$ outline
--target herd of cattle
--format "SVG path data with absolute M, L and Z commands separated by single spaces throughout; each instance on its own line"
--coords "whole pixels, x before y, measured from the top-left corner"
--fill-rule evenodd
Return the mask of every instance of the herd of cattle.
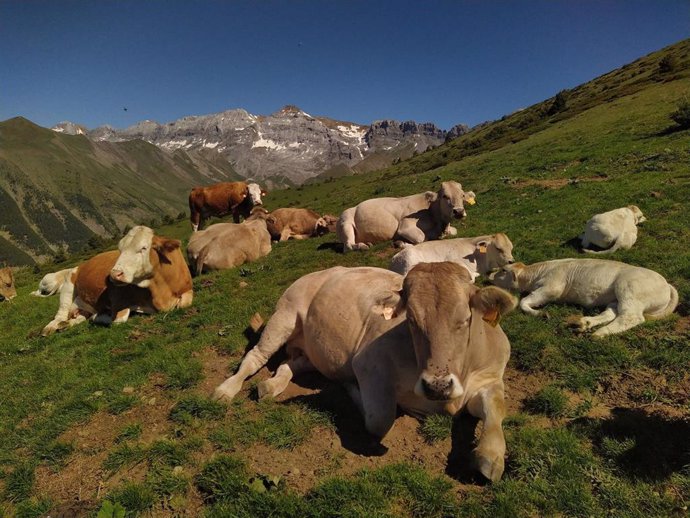
M 283 293 L 256 346 L 245 355 L 236 373 L 215 389 L 214 397 L 230 400 L 240 391 L 244 380 L 258 371 L 284 345 L 289 359 L 279 366 L 274 376 L 258 385 L 259 397 L 279 395 L 297 373 L 313 370 L 344 383 L 365 421 L 367 431 L 382 439 L 393 425 L 398 406 L 416 417 L 443 412 L 453 415 L 464 409 L 484 422 L 475 454 L 476 468 L 492 482 L 502 477 L 506 444 L 501 426 L 505 413 L 503 376 L 511 348 L 498 320 L 517 305 L 517 299 L 505 289 L 526 293 L 519 307 L 528 314 L 541 315 L 537 308 L 554 301 L 604 309 L 600 315 L 578 318 L 574 323 L 582 332 L 598 327 L 592 337 L 622 332 L 646 320 L 669 316 L 678 305 L 678 293 L 661 275 L 649 269 L 602 259 L 560 259 L 528 265 L 514 262 L 512 241 L 503 233 L 473 237 L 441 239 L 458 233 L 450 222 L 466 216 L 465 204 L 474 205 L 476 196 L 450 180 L 437 190 L 405 197 L 372 198 L 342 212 L 339 218 L 305 209 L 285 208 L 267 212 L 262 205 L 263 190 L 256 184 L 234 182 L 193 189 L 189 197 L 192 229 L 185 262 L 180 241 L 158 236 L 148 227 L 136 226 L 119 241 L 118 250 L 101 253 L 75 267 L 45 275 L 33 296 L 59 295 L 59 310 L 43 330 L 43 336 L 90 319 L 103 324 L 126 322 L 131 312 L 154 313 L 192 305 L 192 275 L 215 269 L 231 268 L 269 254 L 272 240 L 301 239 L 335 231 L 344 252 L 368 249 L 372 244 L 391 240 L 402 249 L 392 259 L 389 270 L 370 267 L 336 267 L 302 276 Z M 585 252 L 608 253 L 634 246 L 638 224 L 645 219 L 638 207 L 631 206 L 592 216 L 580 238 Z M 0 269 L 0 298 L 15 297 L 11 268 Z M 232 213 L 235 223 L 216 223 L 200 231 L 205 218 Z M 487 276 L 494 286 L 478 287 L 473 283 L 478 276 Z

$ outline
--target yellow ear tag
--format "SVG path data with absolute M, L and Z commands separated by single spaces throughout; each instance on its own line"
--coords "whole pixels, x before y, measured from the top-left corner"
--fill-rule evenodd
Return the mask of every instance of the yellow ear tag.
M 497 326 L 500 320 L 500 314 L 497 308 L 493 307 L 486 311 L 483 317 L 482 316 L 483 320 L 493 327 Z
M 487 248 L 486 245 L 480 245 L 479 250 L 480 253 L 485 254 L 487 252 Z
M 470 205 L 474 205 L 476 202 L 475 198 L 469 198 L 467 201 L 468 204 Z

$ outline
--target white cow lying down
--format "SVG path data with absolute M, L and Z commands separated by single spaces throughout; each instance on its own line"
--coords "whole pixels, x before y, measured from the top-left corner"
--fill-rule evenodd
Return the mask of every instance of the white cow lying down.
M 467 215 L 463 203 L 475 204 L 475 194 L 471 192 L 464 192 L 460 183 L 454 181 L 442 182 L 439 192 L 427 192 L 399 198 L 391 197 L 370 199 L 343 211 L 338 219 L 336 227 L 337 237 L 344 246 L 344 252 L 369 249 L 369 245 L 389 240 L 400 240 L 404 242 L 415 243 L 438 239 L 444 234 L 455 235 L 457 230 L 449 225 L 452 219 L 461 219 Z
M 492 282 L 498 286 L 530 293 L 520 301 L 520 308 L 529 314 L 538 315 L 543 313 L 534 308 L 556 301 L 591 307 L 606 306 L 606 310 L 597 316 L 580 318 L 576 323 L 580 330 L 585 331 L 607 323 L 592 334 L 597 337 L 623 332 L 649 319 L 660 319 L 672 314 L 678 303 L 678 292 L 659 274 L 651 270 L 615 261 L 596 259 L 560 259 L 527 265 L 520 263 L 505 266 L 493 277 Z
M 389 268 L 393 271 L 404 275 L 417 264 L 422 262 L 433 263 L 448 261 L 461 265 L 467 269 L 473 280 L 480 275 L 514 262 L 512 254 L 513 245 L 507 235 L 502 233 L 471 238 L 457 238 L 426 242 L 415 245 L 407 245 L 404 249 L 393 256 Z
M 637 240 L 637 225 L 647 220 L 640 209 L 634 205 L 630 206 L 595 215 L 586 223 L 585 232 L 581 235 L 582 247 L 585 252 L 602 254 L 611 253 L 619 249 L 630 249 Z M 589 249 L 592 244 L 603 250 L 597 251 Z
M 497 324 L 501 314 L 513 309 L 517 300 L 508 293 L 495 287 L 479 288 L 469 283 L 470 278 L 465 269 L 453 263 L 418 264 L 405 278 L 391 271 L 369 267 L 350 268 L 336 267 L 304 276 L 291 285 L 278 301 L 276 311 L 268 322 L 259 342 L 244 358 L 236 374 L 216 388 L 214 397 L 231 399 L 239 392 L 245 379 L 255 373 L 285 344 L 290 359 L 279 367 L 274 377 L 258 385 L 259 397 L 276 396 L 286 388 L 293 375 L 314 369 L 331 379 L 343 381 L 364 418 L 367 431 L 382 439 L 395 423 L 397 405 L 417 417 L 437 413 L 457 414 L 463 407 L 485 422 L 475 454 L 480 472 L 491 480 L 498 480 L 503 473 L 505 445 L 501 422 L 505 416 L 503 374 L 510 352 L 509 340 Z

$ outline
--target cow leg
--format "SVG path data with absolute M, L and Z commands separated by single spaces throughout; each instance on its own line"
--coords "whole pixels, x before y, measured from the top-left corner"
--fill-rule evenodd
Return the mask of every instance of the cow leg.
M 500 480 L 504 470 L 504 459 L 506 447 L 502 424 L 506 412 L 504 400 L 504 387 L 502 380 L 482 388 L 468 401 L 467 406 L 469 413 L 483 421 L 483 429 L 477 446 L 474 451 L 475 459 L 478 469 L 485 477 L 493 482 Z
M 617 315 L 616 310 L 617 304 L 613 303 L 608 305 L 604 311 L 598 315 L 590 317 L 582 317 L 577 322 L 577 326 L 580 331 L 586 331 L 598 326 L 609 323 L 615 319 Z
M 276 397 L 284 391 L 293 377 L 305 372 L 313 371 L 315 368 L 308 359 L 307 357 L 302 355 L 294 359 L 289 360 L 278 367 L 275 376 L 258 384 L 258 396 L 260 400 L 266 397 Z
M 70 276 L 68 276 L 60 289 L 59 303 L 59 307 L 54 319 L 43 328 L 41 335 L 43 336 L 47 336 L 64 327 L 62 323 L 69 320 L 70 312 L 73 308 L 74 296 L 74 285 L 71 281 Z
M 540 316 L 544 314 L 544 312 L 539 310 L 533 309 L 558 298 L 558 294 L 551 290 L 544 288 L 540 288 L 521 299 L 519 305 L 522 310 L 527 313 L 536 316 Z
M 269 358 L 279 350 L 301 327 L 298 321 L 296 312 L 289 308 L 289 303 L 284 303 L 275 313 L 268 322 L 257 345 L 248 352 L 243 359 L 236 373 L 216 388 L 213 395 L 214 399 L 223 399 L 232 400 L 242 387 L 244 380 L 251 376 L 267 363 Z
M 409 243 L 416 244 L 424 242 L 426 239 L 425 233 L 416 225 L 416 221 L 412 220 L 403 219 L 400 223 L 393 240 L 400 239 Z
M 344 219 L 342 214 L 337 223 L 336 229 L 336 233 L 339 240 L 343 245 L 343 252 L 346 253 L 355 250 L 366 250 L 370 247 L 368 244 L 356 242 L 356 235 L 353 221 L 351 220 L 354 216 Z
M 287 241 L 291 236 L 291 230 L 286 227 L 281 230 L 279 241 Z
M 644 307 L 642 303 L 636 301 L 627 303 L 619 303 L 618 308 L 618 314 L 612 322 L 607 325 L 596 330 L 591 336 L 598 338 L 609 335 L 620 333 L 638 325 L 645 321 L 644 312 Z

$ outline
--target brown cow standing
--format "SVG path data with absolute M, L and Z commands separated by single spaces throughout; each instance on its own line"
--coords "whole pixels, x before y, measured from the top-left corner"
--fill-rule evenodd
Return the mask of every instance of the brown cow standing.
M 273 240 L 284 241 L 291 238 L 298 239 L 305 239 L 311 237 L 320 236 L 329 232 L 334 232 L 337 221 L 337 217 L 330 215 L 321 216 L 316 212 L 310 209 L 298 208 L 280 208 L 271 212 L 266 221 L 268 230 Z
M 190 219 L 193 231 L 199 230 L 206 218 L 213 216 L 222 216 L 231 212 L 235 223 L 239 223 L 241 214 L 245 219 L 250 215 L 252 207 L 262 204 L 261 196 L 267 194 L 257 183 L 235 182 L 224 182 L 205 187 L 197 187 L 191 190 L 189 197 Z
M 55 318 L 42 330 L 43 337 L 60 329 L 70 327 L 94 316 L 99 323 L 126 322 L 132 310 L 147 313 L 166 311 L 191 305 L 193 297 L 191 276 L 181 253 L 179 241 L 155 235 L 149 227 L 136 226 L 119 243 L 119 249 L 98 254 L 76 268 L 60 289 L 60 306 Z

